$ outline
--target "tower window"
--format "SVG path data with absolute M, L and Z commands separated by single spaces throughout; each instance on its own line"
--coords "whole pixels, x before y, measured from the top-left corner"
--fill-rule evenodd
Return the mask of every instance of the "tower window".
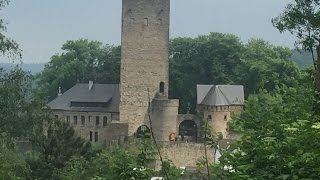
M 69 126 L 70 122 L 70 116 L 67 116 L 67 123 Z
M 148 26 L 148 18 L 144 18 L 144 25 L 147 26 Z
M 77 125 L 77 116 L 74 116 L 74 125 Z
M 224 120 L 227 121 L 227 115 L 224 115 Z
M 98 132 L 95 132 L 95 142 L 99 141 L 98 140 Z
M 210 115 L 208 115 L 208 120 L 212 120 L 212 116 Z
M 160 88 L 159 86 L 160 93 L 164 93 L 164 84 L 165 86 L 164 82 L 160 82 Z
M 93 139 L 93 132 L 91 130 L 89 134 L 90 138 L 90 141 L 94 140 Z

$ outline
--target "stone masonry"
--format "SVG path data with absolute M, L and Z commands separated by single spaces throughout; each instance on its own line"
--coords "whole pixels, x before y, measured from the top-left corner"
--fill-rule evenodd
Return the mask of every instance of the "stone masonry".
M 120 121 L 128 123 L 129 127 L 127 135 L 132 136 L 140 126 L 147 122 L 148 104 L 149 100 L 148 91 L 149 88 L 151 102 L 158 92 L 162 83 L 163 87 L 162 95 L 168 96 L 169 69 L 168 54 L 169 30 L 169 22 L 170 0 L 123 0 L 122 29 L 122 51 L 120 87 L 121 96 L 120 107 Z

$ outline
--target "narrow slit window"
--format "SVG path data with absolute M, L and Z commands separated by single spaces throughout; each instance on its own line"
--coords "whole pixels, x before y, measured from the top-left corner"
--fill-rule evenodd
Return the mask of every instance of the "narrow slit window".
M 160 82 L 160 88 L 159 86 L 160 93 L 164 93 L 164 84 L 165 86 L 164 82 Z
M 100 124 L 100 117 L 98 116 L 96 116 L 96 126 L 99 126 Z
M 70 116 L 67 116 L 67 124 L 70 125 Z
M 107 125 L 107 117 L 105 115 L 103 118 L 103 127 L 106 127 Z
M 148 26 L 148 18 L 144 18 L 144 25 L 147 26 Z
M 91 142 L 93 139 L 93 132 L 91 131 L 89 132 L 90 140 Z
M 77 116 L 74 116 L 74 125 L 77 125 Z
M 98 140 L 98 132 L 95 132 L 95 142 L 99 141 Z

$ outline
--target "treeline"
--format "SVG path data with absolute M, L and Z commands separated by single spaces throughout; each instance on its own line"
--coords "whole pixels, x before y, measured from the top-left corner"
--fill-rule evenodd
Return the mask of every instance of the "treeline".
M 180 99 L 180 112 L 186 112 L 189 103 L 193 112 L 194 112 L 196 104 L 196 84 L 239 84 L 244 85 L 246 96 L 257 93 L 262 89 L 272 91 L 284 85 L 291 86 L 297 84 L 301 81 L 302 75 L 306 70 L 301 70 L 296 64 L 291 61 L 292 53 L 288 48 L 272 45 L 262 40 L 256 39 L 251 40 L 247 43 L 242 43 L 238 37 L 232 34 L 210 33 L 209 35 L 205 35 L 194 38 L 175 38 L 170 41 L 170 81 L 169 92 L 170 98 L 175 98 Z M 121 50 L 119 46 L 104 45 L 100 42 L 82 39 L 66 42 L 62 47 L 63 53 L 54 55 L 41 74 L 37 78 L 38 86 L 37 97 L 43 100 L 49 101 L 55 98 L 60 86 L 64 92 L 73 86 L 78 82 L 86 83 L 90 80 L 100 83 L 105 83 L 110 84 L 119 82 L 121 54 Z

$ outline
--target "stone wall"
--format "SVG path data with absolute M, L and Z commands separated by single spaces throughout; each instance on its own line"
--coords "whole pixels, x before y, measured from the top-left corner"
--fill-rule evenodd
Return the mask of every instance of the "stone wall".
M 160 83 L 164 82 L 164 90 L 162 94 L 168 96 L 169 68 L 168 56 L 169 28 L 169 22 L 170 0 L 123 0 L 122 24 L 121 51 L 121 62 L 120 89 L 121 93 L 120 112 L 120 121 L 129 123 L 129 135 L 133 135 L 139 127 L 147 120 L 148 104 L 149 100 L 148 91 L 149 88 L 151 101 L 160 90 Z
M 74 128 L 76 134 L 82 138 L 86 140 L 101 144 L 106 145 L 114 141 L 120 140 L 127 136 L 128 130 L 128 124 L 119 122 L 119 113 L 114 113 L 92 112 L 88 112 L 66 111 L 55 111 L 54 114 L 61 120 L 65 122 Z M 105 125 L 103 121 L 106 116 L 107 122 Z M 75 125 L 75 121 L 74 117 L 77 117 L 77 122 Z M 84 125 L 82 122 L 82 117 L 84 117 Z M 96 122 L 98 116 L 99 118 L 99 123 Z M 96 137 L 96 132 L 97 134 L 97 140 Z
M 205 157 L 205 147 L 203 144 L 193 143 L 173 142 L 165 142 L 167 143 L 163 143 L 162 153 L 165 158 L 171 160 L 175 166 L 180 167 L 196 167 L 197 165 L 196 166 L 197 161 Z M 214 151 L 211 147 L 207 147 L 208 159 L 210 163 L 213 163 L 214 159 Z
M 198 111 L 203 112 L 204 118 L 206 119 L 208 118 L 209 123 L 215 132 L 216 133 L 221 133 L 224 139 L 229 137 L 229 130 L 228 123 L 231 119 L 234 116 L 240 113 L 242 109 L 242 106 L 204 106 L 202 105 L 197 107 Z

